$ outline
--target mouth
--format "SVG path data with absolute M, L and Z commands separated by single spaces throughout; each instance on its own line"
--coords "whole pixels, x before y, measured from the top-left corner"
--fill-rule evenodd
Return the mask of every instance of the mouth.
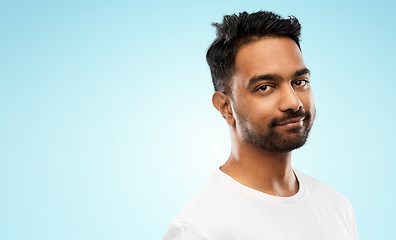
M 275 126 L 287 127 L 290 128 L 299 127 L 303 126 L 303 122 L 305 119 L 305 117 L 301 118 L 301 117 L 297 118 L 290 119 L 286 121 L 279 123 L 275 124 Z

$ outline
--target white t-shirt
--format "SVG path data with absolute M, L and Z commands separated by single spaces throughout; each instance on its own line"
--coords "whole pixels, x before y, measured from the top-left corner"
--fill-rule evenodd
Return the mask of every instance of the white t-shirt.
M 162 240 L 200 240 L 204 239 L 213 240 L 358 240 L 354 214 L 351 204 L 345 196 L 329 186 L 298 171 L 294 170 L 299 183 L 299 191 L 291 197 L 279 197 L 263 193 L 241 184 L 218 169 L 203 189 L 191 199 L 187 203 L 171 224 Z

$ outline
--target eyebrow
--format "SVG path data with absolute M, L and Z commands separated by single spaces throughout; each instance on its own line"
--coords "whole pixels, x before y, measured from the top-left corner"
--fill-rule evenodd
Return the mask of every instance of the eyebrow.
M 279 80 L 283 78 L 280 75 L 276 74 L 262 74 L 264 75 L 260 75 L 254 76 L 248 80 L 247 88 L 248 87 L 249 88 L 253 85 L 260 81 L 267 80 Z M 302 75 L 306 74 L 310 74 L 310 70 L 308 68 L 304 68 L 304 69 L 297 70 L 292 76 L 292 78 L 295 78 Z

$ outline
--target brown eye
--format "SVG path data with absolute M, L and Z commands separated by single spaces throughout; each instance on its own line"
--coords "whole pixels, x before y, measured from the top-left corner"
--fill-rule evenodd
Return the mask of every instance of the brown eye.
M 306 80 L 298 80 L 293 83 L 294 86 L 303 87 L 307 85 L 308 83 L 308 81 Z
M 258 89 L 257 87 L 257 91 L 266 92 L 268 92 L 272 86 L 268 85 L 264 85 L 260 86 Z

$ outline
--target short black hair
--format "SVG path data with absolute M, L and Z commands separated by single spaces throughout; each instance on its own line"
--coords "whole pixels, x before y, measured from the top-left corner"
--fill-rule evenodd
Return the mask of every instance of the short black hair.
M 293 16 L 286 18 L 282 18 L 281 16 L 269 11 L 260 11 L 250 14 L 246 12 L 242 12 L 238 14 L 225 15 L 222 22 L 211 24 L 217 28 L 217 34 L 216 38 L 209 48 L 206 55 L 207 62 L 210 68 L 213 83 L 215 91 L 220 91 L 231 95 L 231 85 L 230 81 L 235 69 L 235 59 L 238 49 L 243 45 L 260 39 L 264 37 L 287 37 L 292 39 L 297 44 L 301 52 L 300 44 L 301 26 L 297 18 Z

